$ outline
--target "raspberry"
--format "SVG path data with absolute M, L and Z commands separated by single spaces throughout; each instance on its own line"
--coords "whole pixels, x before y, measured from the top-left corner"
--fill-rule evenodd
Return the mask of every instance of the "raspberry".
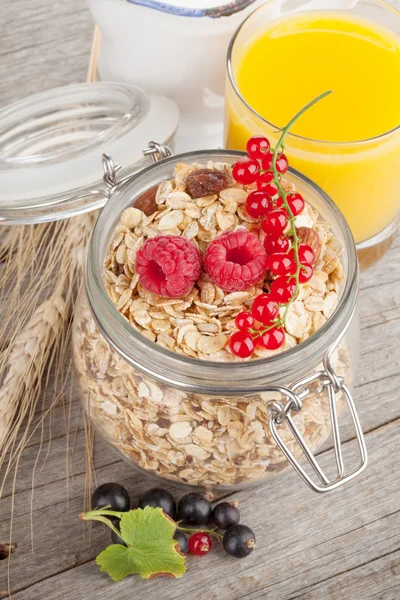
M 241 291 L 247 289 L 262 279 L 266 269 L 267 261 L 267 255 L 257 236 L 244 229 L 240 229 L 236 231 L 224 233 L 210 243 L 204 256 L 204 266 L 212 281 L 224 291 Z
M 146 241 L 137 253 L 135 269 L 141 283 L 148 291 L 164 297 L 177 298 L 187 295 L 200 275 L 201 265 L 200 252 L 189 240 L 178 236 L 166 235 L 160 235 Z

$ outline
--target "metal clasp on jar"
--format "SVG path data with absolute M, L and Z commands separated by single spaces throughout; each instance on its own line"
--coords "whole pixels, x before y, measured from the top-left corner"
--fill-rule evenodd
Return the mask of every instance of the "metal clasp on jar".
M 342 378 L 337 376 L 331 365 L 331 357 L 337 345 L 336 343 L 326 354 L 323 361 L 324 369 L 300 379 L 287 388 L 279 386 L 272 386 L 265 391 L 277 391 L 287 398 L 286 402 L 271 401 L 268 406 L 269 414 L 269 427 L 275 442 L 292 466 L 308 486 L 315 492 L 322 493 L 335 489 L 354 478 L 364 470 L 367 464 L 367 452 L 362 430 L 353 399 Z M 336 477 L 331 479 L 325 474 L 295 423 L 291 413 L 300 411 L 302 407 L 302 402 L 309 393 L 309 384 L 319 382 L 317 393 L 327 390 L 336 464 Z M 337 410 L 337 397 L 340 393 L 344 396 L 353 422 L 360 455 L 360 462 L 357 467 L 346 474 L 342 451 Z M 280 425 L 287 425 L 308 461 L 317 477 L 317 483 L 309 476 L 284 441 L 278 430 Z
M 136 172 L 118 180 L 117 179 L 117 172 L 121 169 L 121 165 L 115 164 L 111 156 L 105 153 L 102 156 L 103 180 L 107 187 L 108 197 L 110 197 L 117 188 L 128 181 L 133 177 L 136 176 Z M 144 157 L 150 157 L 152 164 L 156 163 L 163 159 L 172 155 L 172 152 L 169 147 L 160 144 L 154 141 L 150 141 L 147 148 L 142 151 Z

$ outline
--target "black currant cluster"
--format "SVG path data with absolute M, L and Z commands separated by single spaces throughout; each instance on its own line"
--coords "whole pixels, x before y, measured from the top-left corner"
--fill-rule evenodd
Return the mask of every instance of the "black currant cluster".
M 146 491 L 139 501 L 138 507 L 143 509 L 147 506 L 159 508 L 179 525 L 173 538 L 178 542 L 181 552 L 193 554 L 200 556 L 206 554 L 211 550 L 212 545 L 211 534 L 222 542 L 223 547 L 228 555 L 238 558 L 244 558 L 252 552 L 255 546 L 255 534 L 249 527 L 240 523 L 240 513 L 235 503 L 221 502 L 213 508 L 208 500 L 197 492 L 189 492 L 181 498 L 177 505 L 170 491 L 156 487 Z M 106 483 L 99 486 L 92 495 L 92 509 L 98 509 L 109 506 L 111 510 L 122 512 L 130 510 L 131 506 L 129 494 L 123 486 L 117 483 Z M 113 543 L 124 544 L 123 540 L 112 531 L 111 538 Z M 212 523 L 216 527 L 212 529 L 192 529 L 192 528 L 205 526 Z M 182 523 L 191 527 L 191 528 L 182 527 Z M 225 533 L 219 533 L 217 529 L 221 530 Z M 185 533 L 190 534 L 189 538 Z

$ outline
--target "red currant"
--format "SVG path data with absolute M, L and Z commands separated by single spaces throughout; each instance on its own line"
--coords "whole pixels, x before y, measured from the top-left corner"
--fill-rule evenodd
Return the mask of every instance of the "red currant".
M 247 212 L 250 216 L 254 218 L 258 218 L 267 214 L 272 208 L 272 203 L 270 198 L 265 191 L 254 191 L 249 194 L 246 200 L 246 208 Z
M 271 150 L 267 152 L 266 152 L 262 158 L 261 161 L 261 166 L 264 171 L 268 171 L 270 170 L 272 166 L 273 156 L 273 151 Z
M 198 556 L 202 556 L 206 554 L 211 551 L 212 545 L 212 540 L 209 534 L 202 532 L 197 532 L 189 537 L 188 542 L 188 550 L 190 554 L 193 554 Z
M 279 311 L 279 307 L 277 303 L 272 299 L 270 295 L 266 294 L 260 294 L 254 301 L 252 307 L 252 314 L 255 319 L 260 322 L 264 324 L 268 324 L 277 316 Z
M 286 236 L 278 237 L 273 234 L 268 234 L 265 238 L 264 243 L 264 247 L 267 253 L 268 254 L 272 254 L 276 252 L 280 252 L 285 253 L 289 248 L 289 240 Z
M 255 346 L 251 334 L 246 331 L 237 331 L 231 335 L 229 342 L 230 350 L 231 348 L 232 353 L 241 358 L 248 358 L 253 354 Z
M 284 174 L 288 169 L 289 164 L 286 155 L 282 153 L 283 154 L 278 155 L 276 161 L 276 168 L 279 173 Z
M 254 323 L 254 318 L 250 312 L 241 312 L 236 316 L 235 323 L 236 325 L 239 330 L 246 331 L 253 327 Z
M 311 278 L 313 274 L 313 269 L 311 265 L 307 263 L 303 264 L 302 262 L 301 267 L 299 274 L 299 281 L 300 283 L 304 283 L 308 282 Z M 296 263 L 292 263 L 290 274 L 295 274 L 297 270 L 297 267 Z
M 275 350 L 282 346 L 285 340 L 285 334 L 284 330 L 280 327 L 273 327 L 260 336 L 259 341 L 260 344 L 267 349 L 271 350 Z
M 285 154 L 282 153 L 277 156 L 276 161 L 276 169 L 279 173 L 284 174 L 288 169 L 288 160 Z M 263 156 L 261 160 L 261 166 L 264 171 L 268 171 L 272 168 L 273 156 L 273 151 L 267 151 Z
M 267 216 L 263 219 L 261 225 L 264 232 L 269 234 L 270 233 L 277 235 L 282 234 L 286 227 L 288 223 L 288 215 L 284 209 L 276 209 L 269 212 Z
M 315 253 L 313 249 L 308 245 L 304 244 L 300 244 L 298 251 L 298 253 L 299 259 L 302 264 L 307 263 L 305 264 L 313 265 L 313 264 L 315 260 Z
M 250 157 L 254 159 L 262 159 L 265 153 L 270 148 L 270 144 L 267 138 L 259 135 L 255 135 L 248 140 L 246 147 L 247 152 Z
M 272 172 L 268 172 L 260 175 L 257 181 L 257 186 L 258 190 L 261 190 L 267 193 L 270 197 L 274 197 L 278 193 L 278 189 L 275 183 L 273 182 L 274 176 Z
M 292 193 L 287 195 L 287 201 L 292 212 L 294 216 L 298 215 L 304 210 L 305 202 L 302 196 L 298 193 Z
M 287 201 L 291 211 L 294 216 L 299 215 L 303 211 L 305 204 L 303 197 L 299 193 L 287 194 Z M 284 206 L 284 201 L 280 196 L 276 202 L 276 207 L 280 207 Z
M 267 268 L 275 274 L 278 275 L 283 275 L 288 274 L 290 270 L 292 265 L 292 261 L 290 257 L 286 254 L 282 253 L 274 253 L 268 257 Z
M 307 264 L 302 264 L 301 269 L 299 275 L 299 282 L 301 283 L 305 283 L 309 281 L 312 278 L 313 274 L 313 269 L 311 265 Z
M 270 292 L 272 299 L 279 303 L 285 303 L 289 301 L 293 296 L 295 292 L 296 285 L 293 279 L 288 282 L 286 276 L 280 276 L 274 280 L 271 284 L 271 292 Z
M 235 180 L 242 185 L 246 185 L 254 183 L 258 178 L 260 169 L 259 165 L 257 161 L 248 157 L 243 157 L 245 158 L 240 159 L 233 165 L 232 170 L 232 174 Z
M 299 262 L 303 264 L 308 264 L 312 266 L 314 262 L 315 258 L 315 254 L 313 249 L 309 246 L 305 244 L 301 244 L 298 248 L 298 254 Z M 294 249 L 290 249 L 289 255 L 293 261 L 295 256 Z

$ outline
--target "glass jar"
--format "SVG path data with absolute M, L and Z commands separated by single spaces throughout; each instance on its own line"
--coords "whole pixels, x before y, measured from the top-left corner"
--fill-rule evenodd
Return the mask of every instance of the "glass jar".
M 339 207 L 347 219 L 356 241 L 361 267 L 366 268 L 375 262 L 388 250 L 397 232 L 399 208 L 400 158 L 400 125 L 369 139 L 358 139 L 350 142 L 326 141 L 289 133 L 285 141 L 285 147 L 292 165 L 322 187 Z M 356 2 L 340 2 L 333 0 L 318 2 L 294 3 L 269 0 L 244 21 L 232 39 L 228 52 L 225 115 L 225 147 L 244 151 L 247 139 L 255 134 L 264 133 L 275 144 L 282 123 L 276 124 L 269 121 L 267 111 L 263 118 L 244 98 L 238 83 L 238 75 L 241 61 L 250 41 L 256 39 L 278 19 L 284 24 L 295 15 L 301 16 L 305 11 L 317 11 L 314 15 L 343 15 L 343 18 L 352 17 L 361 18 L 377 27 L 384 27 L 394 38 L 400 36 L 400 11 L 380 0 L 360 0 Z M 379 110 L 385 110 L 384 99 Z
M 354 316 L 357 293 L 358 267 L 354 242 L 344 218 L 325 193 L 305 177 L 291 169 L 287 175 L 296 188 L 332 227 L 334 235 L 344 243 L 342 260 L 345 276 L 337 308 L 325 324 L 313 335 L 299 345 L 271 358 L 239 363 L 208 362 L 183 356 L 154 343 L 132 327 L 128 320 L 118 312 L 103 284 L 103 265 L 115 227 L 123 210 L 133 205 L 138 197 L 149 188 L 171 177 L 176 163 L 234 162 L 242 153 L 223 151 L 203 151 L 169 157 L 149 167 L 120 185 L 114 184 L 112 196 L 103 210 L 92 233 L 87 256 L 85 287 L 79 298 L 73 329 L 73 355 L 84 408 L 98 431 L 131 464 L 146 473 L 182 484 L 201 487 L 210 493 L 261 484 L 269 476 L 285 468 L 289 460 L 310 486 L 318 492 L 335 487 L 364 468 L 366 457 L 360 429 L 348 388 L 353 382 L 357 350 L 358 328 Z M 344 475 L 336 417 L 348 400 L 360 443 L 362 459 L 360 466 L 348 476 Z M 331 483 L 317 466 L 312 453 L 329 437 L 332 420 L 338 472 Z M 303 450 L 321 481 L 315 485 L 298 462 Z

